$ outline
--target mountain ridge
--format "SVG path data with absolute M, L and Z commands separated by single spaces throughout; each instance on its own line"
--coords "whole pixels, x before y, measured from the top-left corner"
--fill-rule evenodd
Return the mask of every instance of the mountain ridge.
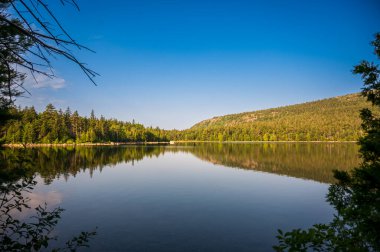
M 169 139 L 174 140 L 223 141 L 356 141 L 364 134 L 361 128 L 360 110 L 364 108 L 371 108 L 377 114 L 380 110 L 373 107 L 360 93 L 353 93 L 303 103 L 247 112 L 218 116 L 198 122 L 188 129 L 181 131 L 169 133 Z
M 208 121 L 217 119 L 219 118 L 232 116 L 239 115 L 250 114 L 259 112 L 264 111 L 274 110 L 277 109 L 281 109 L 295 106 L 308 104 L 311 103 L 317 103 L 321 101 L 332 99 L 338 99 L 350 96 L 361 96 L 361 94 L 359 93 L 350 93 L 348 94 L 335 96 L 333 97 L 323 98 L 315 100 L 309 101 L 293 104 L 283 105 L 276 107 L 266 108 L 249 111 L 240 112 L 227 114 L 224 115 L 214 116 L 210 118 L 202 120 L 202 121 L 196 123 L 189 128 L 187 129 L 190 129 L 197 126 L 198 125 Z
M 257 120 L 264 119 L 259 117 L 261 113 L 270 112 L 274 115 L 279 112 L 275 110 L 283 110 L 300 106 L 316 105 L 316 104 L 330 100 L 339 100 L 343 99 L 347 100 L 356 99 L 360 100 L 365 103 L 365 98 L 361 97 L 360 93 L 352 93 L 349 94 L 320 99 L 306 102 L 276 107 L 256 110 L 237 113 L 228 114 L 219 116 L 215 116 L 211 118 L 203 120 L 193 125 L 188 129 L 193 129 L 201 126 L 206 123 L 218 121 L 223 118 L 228 118 L 240 116 L 245 116 L 246 122 L 253 122 Z M 363 107 L 368 107 L 369 103 L 368 104 Z M 358 112 L 359 114 L 359 109 Z

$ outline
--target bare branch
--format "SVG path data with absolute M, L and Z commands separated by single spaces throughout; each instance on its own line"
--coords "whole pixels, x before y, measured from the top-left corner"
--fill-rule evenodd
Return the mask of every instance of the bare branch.
M 3 73 L 0 72 L 0 91 L 2 94 L 6 93 L 11 95 L 8 99 L 12 103 L 12 94 L 20 94 L 16 89 L 22 90 L 30 94 L 22 85 L 25 73 L 19 73 L 17 69 L 12 68 L 14 64 L 22 67 L 28 70 L 36 82 L 35 74 L 41 74 L 51 78 L 55 76 L 52 67 L 50 58 L 62 57 L 76 64 L 95 86 L 94 78 L 99 74 L 92 70 L 84 63 L 78 60 L 71 50 L 72 47 L 93 52 L 91 49 L 76 42 L 65 29 L 49 7 L 46 0 L 8 0 L 0 6 L 0 54 L 2 65 L 0 67 Z M 75 0 L 60 0 L 62 5 L 68 4 L 72 5 L 78 10 L 80 9 Z M 12 8 L 14 12 L 9 12 L 7 8 Z M 4 98 L 1 96 L 1 103 L 4 103 Z M 55 26 L 58 32 L 54 31 Z M 3 90 L 7 87 L 7 91 Z M 32 56 L 29 59 L 28 55 Z

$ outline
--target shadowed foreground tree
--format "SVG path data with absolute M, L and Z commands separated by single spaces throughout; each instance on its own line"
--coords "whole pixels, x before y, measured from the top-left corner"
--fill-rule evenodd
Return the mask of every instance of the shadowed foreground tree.
M 8 161 L 0 161 L 0 251 L 38 251 L 49 246 L 51 241 L 59 239 L 54 234 L 54 229 L 60 218 L 61 214 L 64 210 L 60 207 L 49 210 L 46 204 L 40 205 L 34 209 L 34 215 L 26 219 L 19 215 L 32 207 L 30 207 L 30 199 L 28 194 L 32 192 L 37 183 L 34 178 L 34 163 L 25 155 L 20 156 L 10 156 Z M 53 251 L 75 251 L 81 247 L 88 247 L 89 240 L 97 233 L 93 231 L 91 232 L 82 232 L 78 235 L 67 241 L 64 247 L 51 249 Z M 1 162 L 10 162 L 11 167 Z
M 337 212 L 330 224 L 316 224 L 311 228 L 306 230 L 296 229 L 285 233 L 280 230 L 278 236 L 279 244 L 273 247 L 278 251 L 307 251 L 311 250 L 318 251 L 380 251 L 380 119 L 379 115 L 374 115 L 370 109 L 361 110 L 362 127 L 366 134 L 359 141 L 362 160 L 362 164 L 351 172 L 335 171 L 334 175 L 338 182 L 330 186 L 327 196 L 327 201 L 335 208 Z M 358 65 L 354 67 L 353 74 L 360 74 L 364 83 L 364 87 L 362 93 L 374 106 L 380 107 L 380 71 L 379 66 L 372 62 L 363 61 Z M 375 48 L 375 54 L 380 60 L 380 33 L 377 33 L 372 44 Z
M 97 73 L 88 68 L 85 64 L 78 60 L 72 51 L 82 49 L 91 50 L 75 41 L 63 27 L 45 0 L 0 0 L 0 122 L 9 118 L 8 109 L 13 103 L 15 98 L 26 92 L 29 93 L 23 86 L 23 82 L 28 73 L 37 82 L 36 75 L 42 75 L 51 78 L 55 78 L 55 73 L 50 60 L 61 57 L 77 65 L 90 80 L 95 84 L 94 79 Z M 72 5 L 79 10 L 79 8 L 75 0 L 59 0 L 63 5 L 67 4 Z
M 23 81 L 29 73 L 36 81 L 36 75 L 43 75 L 54 79 L 54 70 L 51 64 L 51 59 L 59 56 L 78 65 L 89 79 L 94 83 L 94 78 L 97 74 L 76 58 L 72 52 L 73 48 L 89 50 L 75 41 L 66 31 L 48 6 L 47 1 L 41 0 L 0 0 L 0 128 L 13 117 L 10 111 L 14 105 L 14 99 L 28 91 L 23 86 Z M 28 208 L 30 208 L 28 194 L 35 186 L 34 174 L 28 174 L 28 167 L 35 165 L 29 160 L 12 160 L 16 167 L 11 170 L 6 169 L 5 165 L 0 162 L 0 251 L 38 251 L 49 246 L 49 241 L 57 239 L 53 234 L 53 230 L 57 223 L 63 210 L 59 207 L 49 211 L 47 205 L 35 207 L 35 215 L 27 220 L 17 218 L 19 212 L 23 212 Z M 87 247 L 89 240 L 96 232 L 83 232 L 67 242 L 65 247 L 52 250 L 55 251 L 74 251 L 80 247 Z M 75 0 L 59 0 L 63 5 L 71 4 L 78 8 Z

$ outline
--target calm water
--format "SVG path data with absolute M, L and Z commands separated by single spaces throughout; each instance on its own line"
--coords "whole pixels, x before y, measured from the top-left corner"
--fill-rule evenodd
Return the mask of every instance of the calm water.
M 60 206 L 66 209 L 56 229 L 56 234 L 60 237 L 58 244 L 85 230 L 90 231 L 97 227 L 98 234 L 91 242 L 90 251 L 268 251 L 276 242 L 276 230 L 307 227 L 318 222 L 327 222 L 332 218 L 333 210 L 325 201 L 325 196 L 329 183 L 333 182 L 332 169 L 350 170 L 359 163 L 357 144 L 277 144 L 192 144 L 179 146 L 82 147 L 77 149 L 57 148 L 42 148 L 22 150 L 5 149 L 1 153 L 2 161 L 11 169 L 13 159 L 19 157 L 27 158 L 34 165 L 30 167 L 30 174 L 37 174 L 38 185 L 30 196 L 32 207 L 47 202 L 50 207 Z

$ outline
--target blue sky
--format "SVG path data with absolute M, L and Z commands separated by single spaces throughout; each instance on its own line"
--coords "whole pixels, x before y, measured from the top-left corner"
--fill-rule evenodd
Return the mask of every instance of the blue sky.
M 78 41 L 97 52 L 76 51 L 78 57 L 101 75 L 95 79 L 99 86 L 92 85 L 75 65 L 63 60 L 54 61 L 54 68 L 58 77 L 55 81 L 42 79 L 39 85 L 26 83 L 33 96 L 17 101 L 21 105 L 33 105 L 41 112 L 49 102 L 62 110 L 69 106 L 83 115 L 89 115 L 92 108 L 96 115 L 128 121 L 134 120 L 148 126 L 183 129 L 191 126 L 195 123 L 214 116 L 262 109 L 320 99 L 359 91 L 362 85 L 359 77 L 352 75 L 351 68 L 362 59 L 374 60 L 370 43 L 375 32 L 380 32 L 380 4 L 379 0 L 311 1 L 244 1 L 238 0 L 230 1 L 192 0 L 118 1 L 78 0 L 80 12 L 69 6 L 50 5 L 71 35 Z

